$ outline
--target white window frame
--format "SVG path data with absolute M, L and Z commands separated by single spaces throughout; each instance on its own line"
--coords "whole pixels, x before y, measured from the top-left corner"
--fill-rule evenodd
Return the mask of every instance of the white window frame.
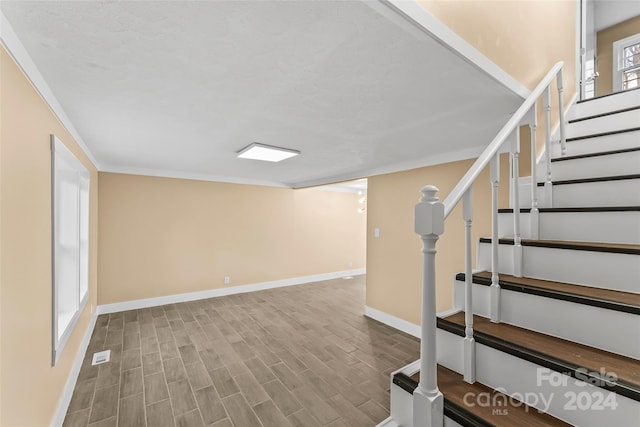
M 640 33 L 639 33 L 617 41 L 613 43 L 613 69 L 612 73 L 613 77 L 613 91 L 622 91 L 622 80 L 624 59 L 623 52 L 625 47 L 640 43 Z
M 84 166 L 54 134 L 51 138 L 52 244 L 52 365 L 55 366 L 89 298 L 89 203 L 90 173 Z

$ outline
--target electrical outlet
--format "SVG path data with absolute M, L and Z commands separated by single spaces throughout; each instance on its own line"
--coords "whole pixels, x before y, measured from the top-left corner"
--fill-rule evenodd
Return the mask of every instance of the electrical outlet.
M 350 267 L 350 269 L 353 265 L 352 261 L 349 261 L 348 263 L 348 267 Z
M 378 228 L 374 228 L 374 238 L 380 238 L 380 229 Z
M 225 276 L 224 279 L 224 284 L 226 285 L 230 284 L 230 276 Z

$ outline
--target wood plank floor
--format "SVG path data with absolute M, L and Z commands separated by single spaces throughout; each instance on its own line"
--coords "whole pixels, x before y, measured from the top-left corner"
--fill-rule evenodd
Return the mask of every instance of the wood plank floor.
M 419 341 L 364 316 L 365 276 L 359 276 L 351 280 L 342 279 L 105 315 L 99 316 L 65 421 L 64 427 L 146 426 L 150 427 L 179 426 L 251 427 L 256 426 L 373 426 L 389 415 L 389 373 L 419 358 Z M 98 366 L 91 366 L 92 353 L 111 348 L 111 362 Z

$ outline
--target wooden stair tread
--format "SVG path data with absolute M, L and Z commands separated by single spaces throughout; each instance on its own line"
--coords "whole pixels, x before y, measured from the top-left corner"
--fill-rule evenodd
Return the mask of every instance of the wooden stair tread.
M 552 181 L 552 185 L 564 185 L 577 184 L 599 182 L 613 181 L 617 181 L 635 179 L 640 179 L 640 174 L 630 174 L 626 175 L 618 175 L 597 177 L 585 178 L 570 179 L 564 180 Z M 536 186 L 544 186 L 545 182 L 538 182 Z
M 524 404 L 516 405 L 506 395 L 478 382 L 471 384 L 464 381 L 462 375 L 442 366 L 438 365 L 437 377 L 438 381 L 438 386 L 446 401 L 457 406 L 490 424 L 496 426 L 511 426 L 516 427 L 523 426 L 566 426 L 570 425 L 550 415 L 539 411 Z M 506 406 L 471 406 L 465 403 L 465 394 L 472 393 L 475 397 L 489 392 L 492 403 L 494 396 L 505 396 L 497 398 L 495 402 L 506 403 Z M 417 384 L 420 378 L 419 372 L 409 377 Z M 493 412 L 497 409 L 507 412 Z
M 581 213 L 604 212 L 633 212 L 640 211 L 640 206 L 604 206 L 600 207 L 573 207 L 551 208 L 539 208 L 539 213 Z M 497 211 L 500 213 L 513 213 L 513 208 L 501 208 Z M 530 213 L 531 208 L 521 208 L 520 213 Z
M 604 252 L 640 255 L 640 244 L 617 243 L 597 242 L 561 241 L 563 240 L 539 240 L 521 239 L 522 246 L 542 247 L 577 250 Z M 501 244 L 514 245 L 514 238 L 500 238 L 499 243 Z M 481 243 L 491 243 L 491 238 L 481 237 L 480 240 Z
M 499 278 L 501 285 L 510 284 L 526 287 L 539 289 L 559 293 L 585 297 L 587 298 L 617 303 L 626 306 L 634 307 L 640 310 L 640 294 L 614 290 L 572 284 L 524 277 L 517 277 L 506 274 L 499 274 Z M 483 272 L 473 273 L 474 281 L 489 285 L 491 282 L 491 272 Z M 457 276 L 458 280 L 464 281 L 464 272 Z M 636 313 L 637 309 L 632 311 Z
M 493 323 L 488 319 L 474 314 L 474 332 L 485 334 L 550 357 L 556 360 L 567 362 L 572 365 L 585 368 L 593 372 L 599 372 L 602 367 L 607 372 L 615 373 L 620 382 L 624 382 L 636 389 L 640 390 L 640 361 L 635 359 L 537 332 L 504 323 Z M 444 318 L 445 320 L 464 327 L 465 323 L 464 312 L 460 312 Z

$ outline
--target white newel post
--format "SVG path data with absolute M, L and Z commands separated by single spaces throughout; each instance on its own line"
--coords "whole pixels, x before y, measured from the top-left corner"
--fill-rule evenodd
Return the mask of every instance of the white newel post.
M 512 139 L 511 151 L 512 169 L 513 203 L 514 233 L 514 245 L 513 268 L 513 275 L 517 277 L 522 277 L 522 251 L 521 240 L 519 187 L 519 165 L 520 143 L 520 133 L 519 128 L 516 128 L 514 137 Z
M 500 167 L 499 154 L 495 154 L 490 163 L 490 177 L 492 189 L 492 250 L 491 263 L 492 279 L 491 288 L 491 322 L 500 322 L 500 295 L 499 272 L 499 257 L 498 208 L 498 192 L 500 177 Z
M 443 397 L 437 386 L 436 335 L 436 322 L 435 261 L 436 251 L 435 246 L 439 237 L 444 231 L 444 206 L 436 195 L 439 188 L 429 185 L 422 188 L 422 196 L 415 208 L 415 230 L 423 242 L 423 272 L 422 295 L 422 309 L 420 379 L 419 384 L 413 395 L 413 418 L 415 427 L 442 427 L 444 422 Z
M 463 218 L 465 225 L 465 328 L 464 351 L 464 380 L 469 383 L 475 383 L 475 341 L 473 335 L 473 311 L 472 288 L 472 240 L 471 231 L 473 216 L 473 204 L 472 186 L 465 193 L 463 197 Z
M 559 121 L 560 137 L 561 155 L 564 156 L 566 155 L 566 146 L 565 127 L 564 106 L 563 83 L 563 73 L 561 68 L 558 72 L 557 77 L 558 100 L 559 108 Z
M 537 100 L 533 107 L 533 114 L 532 121 L 530 125 L 531 137 L 531 200 L 530 223 L 530 238 L 536 240 L 539 236 L 539 215 L 537 189 L 537 152 L 536 148 L 537 142 Z
M 544 196 L 545 194 L 544 205 L 547 208 L 553 208 L 552 191 L 552 183 L 551 160 L 552 155 L 551 150 L 550 113 L 551 108 L 550 101 L 550 86 L 547 86 L 543 96 L 545 124 L 545 150 L 546 170 L 546 174 L 544 188 Z

